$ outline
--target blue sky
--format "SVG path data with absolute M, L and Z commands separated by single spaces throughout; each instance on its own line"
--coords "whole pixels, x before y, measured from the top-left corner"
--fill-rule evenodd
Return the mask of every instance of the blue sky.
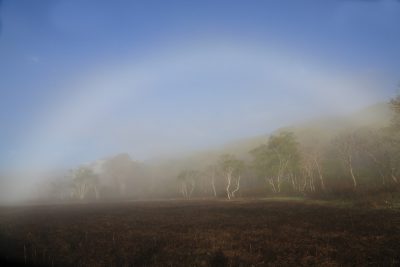
M 324 115 L 351 112 L 373 103 L 386 100 L 395 94 L 400 75 L 400 2 L 393 0 L 371 1 L 188 1 L 55 1 L 2 0 L 0 7 L 1 28 L 0 37 L 0 122 L 2 126 L 0 142 L 0 160 L 3 166 L 70 165 L 93 160 L 120 152 L 128 152 L 135 158 L 142 160 L 156 156 L 212 147 L 234 140 L 267 133 L 281 126 Z

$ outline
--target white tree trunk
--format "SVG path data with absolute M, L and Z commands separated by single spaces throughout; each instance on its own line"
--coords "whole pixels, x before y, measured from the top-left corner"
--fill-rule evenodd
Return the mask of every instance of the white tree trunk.
M 188 192 L 186 180 L 183 184 L 183 188 L 184 196 L 185 199 L 188 199 Z
M 79 199 L 82 200 L 85 198 L 86 190 L 86 185 L 85 183 L 81 185 L 78 188 L 79 192 L 78 193 Z
M 239 175 L 237 180 L 236 187 L 234 191 L 232 191 L 232 197 L 235 197 L 235 193 L 239 191 L 240 187 L 240 182 L 241 176 Z
M 317 160 L 317 159 L 314 158 L 314 162 L 317 169 L 318 175 L 320 180 L 321 188 L 324 192 L 326 188 L 325 187 L 324 179 L 322 173 L 320 166 L 320 165 Z
M 188 195 L 188 199 L 190 199 L 195 188 L 196 184 L 194 179 L 192 179 L 191 182 L 191 186 L 190 191 Z
M 268 181 L 271 186 L 273 193 L 277 193 L 277 192 L 274 182 L 273 178 L 269 178 Z
M 226 190 L 228 199 L 230 200 L 231 198 L 230 188 L 231 184 L 232 176 L 232 171 L 229 170 L 226 175 L 227 181 L 227 185 Z
M 97 200 L 100 198 L 99 193 L 99 191 L 97 185 L 94 185 L 94 189 L 96 201 Z
M 353 170 L 352 159 L 352 158 L 349 154 L 348 159 L 348 165 L 351 176 L 353 183 L 354 190 L 356 187 L 357 189 L 357 180 L 354 174 Z
M 215 184 L 215 174 L 213 174 L 211 181 L 212 190 L 213 190 L 214 197 L 217 197 L 217 194 Z

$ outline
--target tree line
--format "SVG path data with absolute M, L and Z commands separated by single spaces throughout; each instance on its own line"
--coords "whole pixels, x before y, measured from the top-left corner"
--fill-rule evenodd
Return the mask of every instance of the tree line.
M 274 194 L 334 194 L 358 192 L 385 191 L 397 190 L 399 186 L 400 172 L 400 95 L 389 102 L 393 112 L 391 125 L 378 129 L 366 127 L 344 131 L 333 138 L 328 142 L 320 142 L 316 139 L 308 143 L 302 143 L 298 142 L 294 133 L 285 131 L 270 136 L 267 142 L 249 151 L 251 159 L 246 161 L 237 159 L 234 154 L 223 154 L 218 162 L 202 171 L 183 171 L 178 177 L 179 190 L 183 198 L 187 199 L 191 197 L 196 184 L 200 185 L 208 181 L 213 196 L 217 196 L 216 183 L 217 176 L 221 194 L 230 199 L 238 196 L 242 181 L 247 180 L 246 187 L 242 195 L 249 196 L 257 193 L 256 187 L 261 186 L 265 188 L 267 192 Z M 190 188 L 188 195 L 183 188 Z M 206 194 L 208 190 L 201 190 Z
M 154 171 L 154 167 L 132 161 L 126 153 L 93 165 L 85 165 L 71 171 L 61 179 L 52 182 L 48 192 L 54 197 L 65 199 L 97 199 L 117 197 L 130 198 L 147 198 L 151 197 L 170 198 L 180 197 L 184 199 L 216 197 L 230 199 L 241 197 L 257 197 L 272 194 L 302 195 L 349 194 L 357 192 L 390 191 L 398 191 L 400 176 L 400 95 L 390 100 L 390 106 L 393 111 L 393 117 L 390 125 L 381 128 L 363 127 L 344 131 L 327 141 L 320 141 L 317 136 L 311 137 L 309 142 L 299 142 L 293 132 L 283 131 L 270 136 L 266 143 L 251 149 L 246 157 L 230 154 L 223 154 L 213 163 L 206 166 L 178 169 L 168 174 L 162 171 Z

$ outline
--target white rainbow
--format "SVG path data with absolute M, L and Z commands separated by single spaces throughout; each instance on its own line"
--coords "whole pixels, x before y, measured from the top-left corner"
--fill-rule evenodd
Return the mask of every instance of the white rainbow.
M 172 79 L 187 79 L 197 75 L 220 74 L 227 74 L 250 73 L 258 77 L 261 84 L 265 81 L 265 90 L 270 90 L 267 85 L 272 82 L 298 90 L 331 111 L 342 111 L 348 109 L 358 103 L 362 104 L 371 102 L 376 96 L 373 90 L 364 83 L 340 71 L 334 66 L 303 57 L 293 51 L 288 51 L 278 46 L 255 44 L 246 44 L 239 42 L 221 42 L 211 41 L 206 43 L 182 45 L 173 49 L 169 49 L 138 60 L 121 64 L 114 64 L 101 68 L 96 67 L 90 74 L 86 74 L 82 80 L 72 87 L 75 94 L 65 99 L 60 103 L 54 103 L 27 134 L 25 140 L 21 140 L 20 154 L 13 166 L 15 170 L 25 170 L 29 172 L 51 168 L 60 165 L 67 156 L 71 157 L 69 148 L 78 142 L 83 135 L 87 136 L 94 132 L 105 115 L 127 99 L 132 98 L 143 90 L 163 90 L 163 84 Z M 38 180 L 36 174 L 35 178 L 24 177 L 16 183 L 10 195 L 19 196 L 27 194 Z

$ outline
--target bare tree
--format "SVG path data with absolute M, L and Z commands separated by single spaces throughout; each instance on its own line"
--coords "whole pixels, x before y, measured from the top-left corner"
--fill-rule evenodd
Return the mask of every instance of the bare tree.
M 209 181 L 212 191 L 214 197 L 217 197 L 216 182 L 216 178 L 218 170 L 218 167 L 215 165 L 211 165 L 207 167 L 205 173 L 206 177 L 210 180 Z
M 179 190 L 182 195 L 184 199 L 191 199 L 193 193 L 196 187 L 196 181 L 200 175 L 200 172 L 192 170 L 188 171 L 189 170 L 185 170 L 180 173 L 177 178 Z
M 236 185 L 235 189 L 231 192 L 231 196 L 234 198 L 235 197 L 235 193 L 239 191 L 240 187 L 240 185 L 241 175 L 239 174 L 237 179 L 236 180 Z
M 354 160 L 356 156 L 357 152 L 357 143 L 355 138 L 354 133 L 346 133 L 348 134 L 343 134 L 337 137 L 334 141 L 339 156 L 342 161 L 348 170 L 349 173 L 353 184 L 353 188 L 356 189 L 358 185 L 358 180 L 355 174 L 354 169 Z
M 226 182 L 226 191 L 227 197 L 229 200 L 234 197 L 235 197 L 235 193 L 239 191 L 240 189 L 240 181 L 241 177 L 240 175 L 244 167 L 244 165 L 243 161 L 236 159 L 236 157 L 232 155 L 228 154 L 225 154 L 221 156 L 220 161 L 220 168 L 225 178 Z M 234 182 L 236 182 L 235 188 L 232 191 L 231 187 Z
M 315 166 L 314 161 L 311 155 L 307 153 L 304 153 L 302 159 L 301 164 L 303 172 L 303 184 L 300 190 L 301 191 L 303 192 L 308 191 L 314 192 L 315 191 L 314 180 L 314 171 Z
M 72 196 L 77 198 L 81 200 L 85 199 L 88 193 L 93 190 L 94 193 L 96 198 L 98 198 L 98 178 L 96 174 L 90 168 L 85 166 L 82 166 L 72 172 L 72 181 L 73 185 L 72 188 L 73 190 L 71 194 Z

